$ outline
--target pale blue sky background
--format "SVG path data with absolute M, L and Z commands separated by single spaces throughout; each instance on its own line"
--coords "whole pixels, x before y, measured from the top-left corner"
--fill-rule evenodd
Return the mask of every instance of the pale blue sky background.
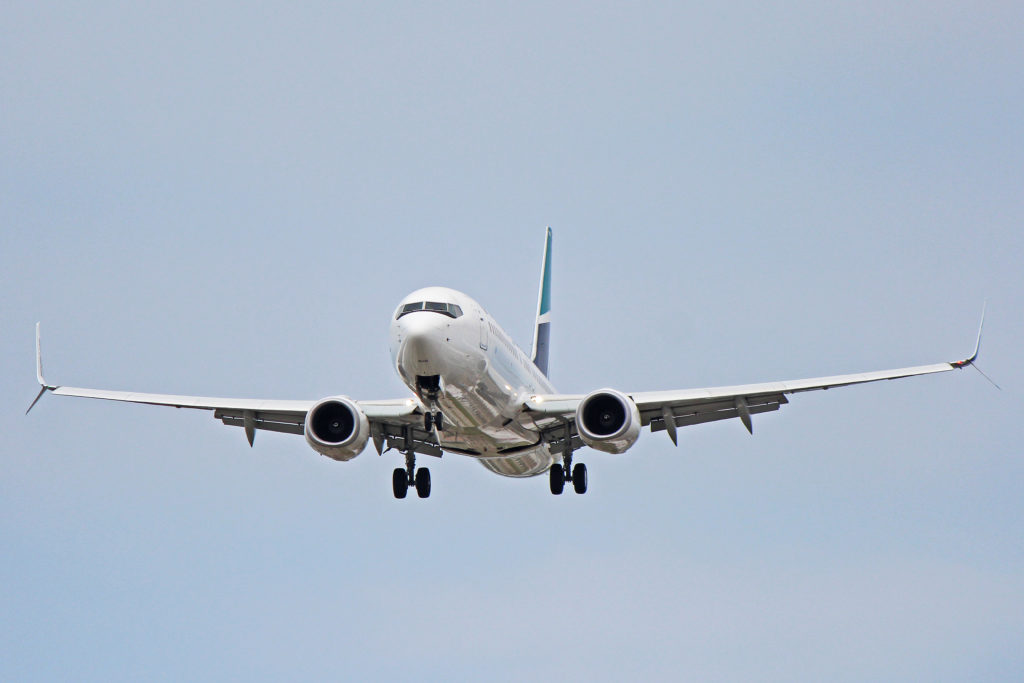
M 640 4 L 583 3 L 305 4 L 300 8 L 246 3 L 3 3 L 0 18 L 0 680 L 636 679 L 757 680 L 1019 680 L 1024 672 L 1024 466 L 1020 409 L 1024 239 L 1024 6 L 1019 2 Z M 647 435 L 625 456 L 580 452 L 592 475 L 588 495 L 551 497 L 545 479 L 505 480 L 457 456 L 433 463 L 433 497 L 395 502 L 388 482 L 397 454 L 336 463 L 315 455 L 299 437 L 258 433 L 255 449 L 206 413 L 47 397 L 25 418 L 34 391 L 33 323 L 42 320 L 48 378 L 56 383 L 162 392 L 285 398 L 404 396 L 386 353 L 388 315 L 407 291 L 430 284 L 454 286 L 479 299 L 523 346 L 530 339 L 543 228 L 555 228 L 552 378 L 562 391 L 663 389 L 794 378 L 949 360 L 969 355 L 983 298 L 990 302 L 981 366 L 1005 387 L 1000 394 L 973 371 L 797 396 L 780 413 L 757 417 L 753 439 L 735 422 L 686 429 L 676 450 L 663 435 Z

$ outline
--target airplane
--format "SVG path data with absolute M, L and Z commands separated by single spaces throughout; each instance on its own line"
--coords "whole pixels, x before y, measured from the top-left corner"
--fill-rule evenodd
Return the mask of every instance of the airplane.
M 548 379 L 551 332 L 552 231 L 546 230 L 532 352 L 525 354 L 479 303 L 462 292 L 438 286 L 416 290 L 400 301 L 390 320 L 389 346 L 392 365 L 413 395 L 385 400 L 357 400 L 340 394 L 315 400 L 270 400 L 166 395 L 70 387 L 50 384 L 43 377 L 39 323 L 36 327 L 36 371 L 40 390 L 27 412 L 48 392 L 58 395 L 212 411 L 225 425 L 242 428 L 251 447 L 258 429 L 304 436 L 311 449 L 340 463 L 357 457 L 371 440 L 378 455 L 394 449 L 405 456 L 405 465 L 392 471 L 393 497 L 404 499 L 412 486 L 421 499 L 431 495 L 430 469 L 416 466 L 416 455 L 439 457 L 445 452 L 475 458 L 491 472 L 508 477 L 527 478 L 547 473 L 551 494 L 560 495 L 568 482 L 578 495 L 588 491 L 587 465 L 573 461 L 573 454 L 584 446 L 610 454 L 622 454 L 636 443 L 644 426 L 652 432 L 664 431 L 674 445 L 678 445 L 677 428 L 737 417 L 752 435 L 752 415 L 779 410 L 791 394 L 950 371 L 973 365 L 979 355 L 984 309 L 973 354 L 964 360 L 873 372 L 733 386 L 660 391 L 626 392 L 604 387 L 585 394 L 558 394 Z

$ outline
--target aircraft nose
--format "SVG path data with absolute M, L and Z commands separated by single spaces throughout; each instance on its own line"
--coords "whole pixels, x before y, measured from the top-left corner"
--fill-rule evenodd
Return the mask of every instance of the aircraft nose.
M 438 364 L 444 351 L 445 339 L 445 317 L 429 312 L 415 312 L 401 318 L 401 342 L 399 354 L 402 364 L 415 375 L 439 374 Z

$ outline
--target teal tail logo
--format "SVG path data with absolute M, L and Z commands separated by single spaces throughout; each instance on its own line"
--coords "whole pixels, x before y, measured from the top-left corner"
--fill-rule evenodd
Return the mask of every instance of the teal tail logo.
M 541 276 L 536 325 L 532 354 L 534 363 L 546 377 L 549 373 L 548 365 L 550 342 L 551 288 L 551 265 L 552 231 L 549 226 L 546 234 Z

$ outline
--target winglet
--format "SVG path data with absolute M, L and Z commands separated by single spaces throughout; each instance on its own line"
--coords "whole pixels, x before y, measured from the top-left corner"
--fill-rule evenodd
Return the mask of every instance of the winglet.
M 951 363 L 952 366 L 956 368 L 962 368 L 966 366 L 973 365 L 979 355 L 985 316 L 985 312 L 987 307 L 987 301 L 983 304 L 983 308 L 975 347 L 973 353 L 969 358 L 959 361 Z
M 36 328 L 36 361 L 37 381 L 42 387 L 47 387 L 43 374 L 41 354 L 41 340 L 40 323 L 37 321 Z
M 26 411 L 26 415 L 29 413 L 45 392 L 57 388 L 47 384 L 43 376 L 41 353 L 40 328 L 40 323 L 37 321 L 36 330 L 36 364 L 37 380 L 41 387 L 39 392 L 29 407 Z

